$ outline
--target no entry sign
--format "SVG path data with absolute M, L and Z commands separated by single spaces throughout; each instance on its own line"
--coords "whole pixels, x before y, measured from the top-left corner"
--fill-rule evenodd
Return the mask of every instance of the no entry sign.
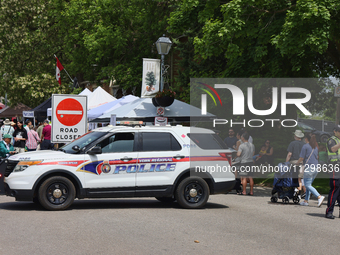
M 69 142 L 77 138 L 86 133 L 87 121 L 87 96 L 73 95 L 63 95 L 57 94 L 52 96 L 52 143 L 64 143 Z
M 82 119 L 84 114 L 84 110 L 83 107 L 79 101 L 73 98 L 66 98 L 61 101 L 57 106 L 56 111 L 56 115 L 59 122 L 66 126 L 74 126 L 78 124 Z

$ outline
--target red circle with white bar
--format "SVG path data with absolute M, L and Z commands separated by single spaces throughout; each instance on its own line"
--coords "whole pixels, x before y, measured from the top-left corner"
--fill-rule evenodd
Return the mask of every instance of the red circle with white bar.
M 62 100 L 58 105 L 56 109 L 56 116 L 60 123 L 66 126 L 72 126 L 76 125 L 82 120 L 84 113 L 84 111 L 82 105 L 76 100 L 71 98 L 67 98 L 67 99 Z

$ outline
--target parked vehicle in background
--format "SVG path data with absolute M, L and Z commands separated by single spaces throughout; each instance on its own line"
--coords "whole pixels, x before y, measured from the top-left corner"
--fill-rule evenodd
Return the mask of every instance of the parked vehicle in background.
M 317 130 L 315 128 L 303 123 L 299 122 L 298 123 L 298 127 L 302 129 L 304 133 L 311 133 L 315 135 L 318 142 L 324 143 L 328 142 L 327 141 L 332 135 L 331 133 Z

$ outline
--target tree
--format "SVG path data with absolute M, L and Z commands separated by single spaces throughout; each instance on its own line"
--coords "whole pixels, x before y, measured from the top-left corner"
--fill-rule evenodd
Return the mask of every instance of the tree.
M 3 96 L 6 92 L 12 105 L 21 102 L 29 106 L 33 107 L 41 103 L 53 93 L 65 93 L 68 88 L 64 85 L 60 87 L 52 75 L 55 71 L 53 53 L 62 43 L 55 40 L 55 32 L 53 25 L 55 18 L 50 10 L 51 6 L 49 0 L 5 0 L 0 2 L 0 92 Z
M 189 77 L 256 77 L 260 78 L 313 77 L 326 77 L 330 76 L 339 77 L 338 55 L 340 51 L 339 31 L 339 5 L 335 0 L 321 1 L 301 0 L 303 1 L 237 0 L 222 2 L 217 0 L 207 1 L 199 0 L 195 1 L 185 0 L 177 4 L 169 17 L 169 30 L 177 37 L 187 36 L 187 41 L 176 41 L 181 55 L 188 57 L 180 63 L 180 69 L 187 75 L 178 77 L 178 84 L 189 84 Z M 332 94 L 333 85 L 328 84 L 327 90 L 324 83 L 316 83 L 312 86 L 307 86 L 313 96 L 309 106 L 314 112 L 320 112 L 326 100 L 332 99 L 329 107 L 334 107 L 334 100 Z M 254 91 L 261 92 L 259 99 L 270 96 L 271 87 L 257 86 Z M 194 63 L 187 65 L 190 61 Z
M 151 58 L 159 58 L 154 43 L 166 30 L 167 22 L 166 18 L 169 14 L 168 1 L 155 1 L 133 0 L 126 1 L 114 0 L 99 0 L 95 2 L 88 0 L 74 0 L 63 3 L 62 10 L 57 26 L 65 43 L 63 54 L 69 63 L 69 69 L 71 73 L 77 74 L 79 82 L 86 80 L 95 82 L 100 85 L 100 81 L 107 82 L 111 79 L 115 79 L 117 84 L 126 89 L 136 87 L 140 88 L 142 81 L 142 59 L 146 57 Z
M 62 87 L 52 78 L 55 71 L 55 61 L 53 54 L 57 55 L 63 65 L 73 77 L 76 76 L 79 82 L 87 81 L 100 85 L 112 79 L 124 89 L 141 86 L 142 72 L 142 57 L 159 58 L 154 43 L 166 30 L 167 21 L 170 11 L 168 4 L 172 1 L 155 1 L 133 0 L 126 1 L 114 0 L 75 0 L 71 1 L 65 0 L 58 1 L 44 0 L 5 0 L 0 2 L 0 94 L 7 93 L 12 105 L 20 101 L 32 107 L 36 106 L 53 93 L 71 93 L 70 79 L 62 72 Z

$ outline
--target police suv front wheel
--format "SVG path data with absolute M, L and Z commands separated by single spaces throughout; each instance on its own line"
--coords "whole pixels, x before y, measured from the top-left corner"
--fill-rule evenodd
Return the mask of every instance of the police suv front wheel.
M 177 201 L 181 207 L 190 209 L 194 209 L 201 208 L 207 203 L 209 196 L 210 192 L 208 184 L 201 178 L 197 177 L 187 177 L 180 182 L 176 190 L 175 195 Z
M 44 181 L 41 185 L 38 192 L 39 200 L 40 204 L 46 209 L 51 210 L 63 210 L 69 207 L 73 203 L 75 196 L 76 191 L 74 186 L 72 182 L 68 179 L 64 177 L 60 176 L 53 176 Z

